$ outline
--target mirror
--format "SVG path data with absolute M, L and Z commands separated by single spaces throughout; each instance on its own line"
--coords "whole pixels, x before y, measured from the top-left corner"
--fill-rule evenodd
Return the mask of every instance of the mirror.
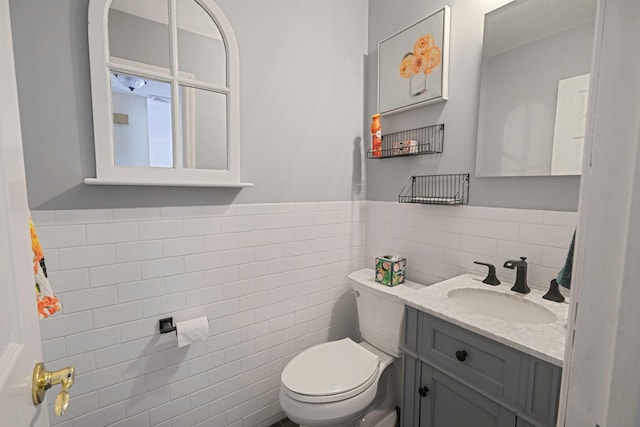
M 236 42 L 229 22 L 213 0 L 90 0 L 89 15 L 89 38 L 97 177 L 84 180 L 90 184 L 220 186 L 240 187 L 251 185 L 240 182 L 239 161 L 238 51 Z
M 173 168 L 175 155 L 183 168 L 227 170 L 226 95 L 208 90 L 179 85 L 179 113 L 177 126 L 180 130 L 174 154 L 172 115 L 172 92 L 170 83 L 145 78 L 144 71 L 157 72 L 170 75 L 170 45 L 169 4 L 161 2 L 152 5 L 124 0 L 112 0 L 108 17 L 110 61 L 138 68 L 143 71 L 137 76 L 112 71 L 111 85 L 112 93 L 112 112 L 114 116 L 114 166 L 159 167 Z M 226 87 L 226 53 L 221 34 L 216 24 L 201 6 L 194 0 L 178 0 L 176 4 L 178 75 L 185 79 Z
M 581 173 L 592 49 L 594 34 L 596 0 L 516 0 L 485 15 L 476 161 L 476 177 L 515 176 L 577 175 Z
M 151 79 L 147 79 L 123 73 L 111 72 L 111 99 L 113 118 L 113 149 L 115 166 L 122 167 L 160 167 L 173 168 L 173 158 L 172 124 L 171 109 L 171 88 L 169 83 Z

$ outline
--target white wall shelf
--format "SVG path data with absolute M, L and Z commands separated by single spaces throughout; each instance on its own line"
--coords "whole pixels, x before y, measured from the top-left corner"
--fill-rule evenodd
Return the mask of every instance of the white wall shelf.
M 209 187 L 234 188 L 253 187 L 254 183 L 244 182 L 234 183 L 218 182 L 214 181 L 210 182 L 204 181 L 172 181 L 168 180 L 164 182 L 158 180 L 148 181 L 143 180 L 111 179 L 89 178 L 85 178 L 84 183 L 89 185 L 134 186 L 164 186 L 187 187 Z

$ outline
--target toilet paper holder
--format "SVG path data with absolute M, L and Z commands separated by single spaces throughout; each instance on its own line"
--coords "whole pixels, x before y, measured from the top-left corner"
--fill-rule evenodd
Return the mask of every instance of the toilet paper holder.
M 159 320 L 159 329 L 161 334 L 169 333 L 172 332 L 176 332 L 177 334 L 177 328 L 173 324 L 173 318 L 171 317 L 167 317 L 169 318 L 164 318 Z

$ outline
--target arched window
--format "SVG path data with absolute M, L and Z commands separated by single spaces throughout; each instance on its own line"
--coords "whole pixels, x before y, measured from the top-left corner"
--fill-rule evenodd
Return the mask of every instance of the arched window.
M 239 55 L 234 33 L 225 15 L 213 0 L 89 0 L 89 43 L 96 160 L 96 178 L 86 178 L 84 183 L 111 185 L 155 185 L 240 187 L 252 185 L 240 182 L 239 135 Z

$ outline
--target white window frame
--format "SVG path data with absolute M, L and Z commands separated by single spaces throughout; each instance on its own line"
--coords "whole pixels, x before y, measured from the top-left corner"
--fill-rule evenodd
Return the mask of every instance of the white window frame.
M 176 13 L 176 0 L 169 0 L 170 52 L 171 69 L 169 73 L 148 67 L 137 67 L 133 62 L 109 57 L 108 14 L 112 0 L 89 0 L 88 31 L 96 164 L 96 178 L 85 178 L 84 183 L 94 185 L 139 185 L 162 186 L 225 187 L 247 187 L 253 184 L 241 181 L 240 169 L 239 94 L 239 55 L 237 43 L 231 24 L 214 0 L 195 0 L 210 16 L 218 27 L 224 43 L 226 55 L 226 74 L 227 86 L 216 85 L 191 79 L 178 74 L 177 28 Z M 112 71 L 126 73 L 171 83 L 174 151 L 174 168 L 128 167 L 114 166 L 113 131 L 110 77 Z M 202 89 L 227 95 L 227 170 L 215 170 L 183 168 L 182 153 L 175 141 L 181 141 L 180 106 L 178 100 L 180 87 Z

